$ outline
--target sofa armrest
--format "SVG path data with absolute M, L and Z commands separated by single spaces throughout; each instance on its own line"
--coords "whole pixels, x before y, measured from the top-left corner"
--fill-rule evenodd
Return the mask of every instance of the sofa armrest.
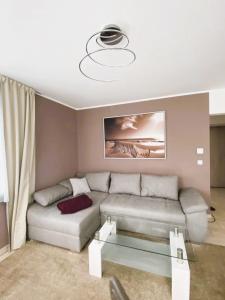
M 205 211 L 208 209 L 208 205 L 206 203 L 204 199 L 201 195 L 196 189 L 192 188 L 184 188 L 186 189 L 181 189 L 180 193 L 179 198 L 181 205 L 182 208 L 185 214 L 189 214 L 198 212 Z

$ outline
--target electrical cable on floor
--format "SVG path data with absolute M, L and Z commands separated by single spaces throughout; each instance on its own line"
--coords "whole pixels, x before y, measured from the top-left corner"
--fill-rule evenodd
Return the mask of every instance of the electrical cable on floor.
M 216 209 L 212 206 L 210 206 L 210 215 L 211 219 L 208 220 L 208 223 L 214 223 L 216 220 L 216 218 L 212 212 L 216 211 Z
M 208 223 L 214 223 L 216 221 L 216 217 L 211 213 L 212 220 L 208 220 Z

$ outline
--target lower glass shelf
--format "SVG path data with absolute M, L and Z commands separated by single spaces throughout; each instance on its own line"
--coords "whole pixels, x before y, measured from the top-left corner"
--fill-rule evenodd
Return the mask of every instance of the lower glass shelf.
M 105 244 L 102 250 L 102 260 L 108 261 L 122 265 L 137 269 L 148 272 L 167 277 L 172 277 L 171 264 L 171 257 L 166 254 L 168 251 L 168 245 L 164 244 L 165 243 L 154 242 L 146 240 L 142 240 L 121 235 L 117 235 L 117 241 L 113 243 L 105 243 Z M 155 251 L 149 252 L 145 250 L 140 250 L 140 245 L 142 249 L 150 249 Z M 128 244 L 132 247 L 122 246 L 123 245 L 128 245 Z M 134 249 L 136 245 L 138 249 Z M 164 255 L 158 253 L 165 253 Z

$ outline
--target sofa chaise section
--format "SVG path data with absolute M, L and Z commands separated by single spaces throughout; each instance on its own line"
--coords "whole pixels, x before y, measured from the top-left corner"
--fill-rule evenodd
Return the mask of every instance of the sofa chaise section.
M 92 236 L 99 226 L 100 225 L 99 204 L 106 198 L 107 194 L 102 192 L 97 192 L 94 191 L 87 194 L 93 201 L 93 205 L 86 209 L 73 214 L 68 214 L 64 215 L 57 209 L 57 204 L 60 200 L 48 206 L 44 207 L 38 203 L 34 203 L 29 207 L 27 215 L 28 229 L 28 235 L 30 239 L 41 241 L 47 243 L 69 249 L 73 251 L 80 252 L 83 247 Z

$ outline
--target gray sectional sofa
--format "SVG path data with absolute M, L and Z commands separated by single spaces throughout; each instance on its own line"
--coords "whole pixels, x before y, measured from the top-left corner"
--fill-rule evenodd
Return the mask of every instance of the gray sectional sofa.
M 29 238 L 69 249 L 73 251 L 80 251 L 98 228 L 105 220 L 109 214 L 117 221 L 117 225 L 119 229 L 158 236 L 167 237 L 171 226 L 187 227 L 189 233 L 189 237 L 192 242 L 203 242 L 206 236 L 208 223 L 207 216 L 207 211 L 208 207 L 205 201 L 198 191 L 192 188 L 178 189 L 178 178 L 175 176 L 159 176 L 143 174 L 128 174 L 104 172 L 90 173 L 85 174 L 91 192 L 87 193 L 89 197 L 93 200 L 93 206 L 73 214 L 62 215 L 57 207 L 57 203 L 63 199 L 74 194 L 69 179 L 65 180 L 54 186 L 34 193 L 34 203 L 30 205 L 27 213 L 28 233 Z

